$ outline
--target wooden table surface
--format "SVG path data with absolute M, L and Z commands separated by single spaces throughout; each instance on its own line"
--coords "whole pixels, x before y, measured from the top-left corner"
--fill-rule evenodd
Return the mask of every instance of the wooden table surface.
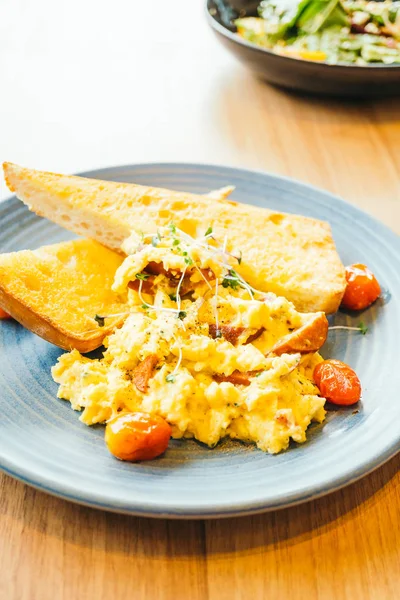
M 179 160 L 209 162 L 259 169 L 290 176 L 326 189 L 363 208 L 400 233 L 400 102 L 393 100 L 370 102 L 311 99 L 275 89 L 254 79 L 219 46 L 204 22 L 201 3 L 187 0 L 140 2 L 81 2 L 73 0 L 66 4 L 40 0 L 36 2 L 5 2 L 0 9 L 0 69 L 2 76 L 0 123 L 0 158 L 39 168 L 70 172 L 114 164 Z M 5 476 L 1 476 L 0 521 L 0 600 L 150 599 L 233 600 L 289 598 L 293 600 L 392 599 L 400 597 L 400 455 L 372 474 L 348 488 L 302 506 L 250 518 L 184 522 L 130 518 L 81 507 L 40 493 Z M 3 183 L 0 197 L 8 196 Z

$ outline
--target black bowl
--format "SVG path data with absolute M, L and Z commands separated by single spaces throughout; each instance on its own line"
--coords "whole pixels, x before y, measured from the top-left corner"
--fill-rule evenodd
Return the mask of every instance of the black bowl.
M 250 43 L 238 36 L 233 21 L 240 16 L 255 16 L 259 1 L 251 0 L 206 0 L 206 13 L 208 22 L 221 42 L 240 60 L 258 75 L 274 84 L 288 88 L 320 95 L 326 95 L 354 97 L 379 97 L 400 94 L 400 65 L 391 65 L 373 64 L 366 66 L 344 65 L 333 65 L 281 56 L 270 51 Z

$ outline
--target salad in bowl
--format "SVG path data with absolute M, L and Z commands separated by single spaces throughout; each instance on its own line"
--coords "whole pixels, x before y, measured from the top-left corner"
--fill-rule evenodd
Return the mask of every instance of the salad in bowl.
M 243 17 L 235 20 L 238 35 L 243 39 L 281 55 L 311 61 L 362 66 L 377 63 L 388 65 L 400 64 L 400 1 L 386 0 L 382 2 L 359 0 L 263 0 L 258 7 L 258 17 Z

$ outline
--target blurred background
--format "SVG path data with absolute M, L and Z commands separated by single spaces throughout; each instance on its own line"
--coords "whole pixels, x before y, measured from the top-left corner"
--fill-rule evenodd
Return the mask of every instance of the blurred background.
M 208 162 L 260 169 L 295 177 L 332 191 L 380 217 L 378 198 L 394 203 L 400 201 L 399 179 L 400 167 L 400 105 L 395 98 L 377 101 L 322 99 L 286 92 L 259 81 L 239 63 L 220 45 L 206 22 L 204 3 L 200 0 L 134 0 L 53 2 L 49 0 L 4 0 L 0 5 L 0 70 L 1 74 L 0 159 L 13 161 L 29 167 L 71 173 L 105 166 L 139 162 L 178 161 Z M 1 179 L 0 199 L 10 194 Z

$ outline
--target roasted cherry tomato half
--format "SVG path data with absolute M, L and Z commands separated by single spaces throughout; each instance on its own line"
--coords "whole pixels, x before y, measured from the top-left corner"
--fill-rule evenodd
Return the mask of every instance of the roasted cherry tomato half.
M 11 316 L 1 308 L 0 309 L 0 319 L 7 319 L 11 318 Z
M 313 374 L 315 383 L 319 389 L 322 396 L 332 403 L 338 405 L 352 405 L 359 401 L 361 394 L 361 385 L 358 377 L 353 369 L 339 360 L 332 359 L 323 361 L 316 366 Z
M 158 416 L 140 412 L 134 413 L 121 413 L 107 423 L 105 433 L 105 440 L 108 448 L 111 453 L 120 460 L 131 461 L 150 460 L 162 454 L 167 448 L 171 435 L 171 427 L 163 418 Z
M 352 310 L 361 310 L 366 308 L 372 304 L 379 297 L 381 290 L 379 283 L 368 267 L 362 264 L 356 264 L 346 267 L 346 274 L 347 286 L 342 301 L 342 307 Z

